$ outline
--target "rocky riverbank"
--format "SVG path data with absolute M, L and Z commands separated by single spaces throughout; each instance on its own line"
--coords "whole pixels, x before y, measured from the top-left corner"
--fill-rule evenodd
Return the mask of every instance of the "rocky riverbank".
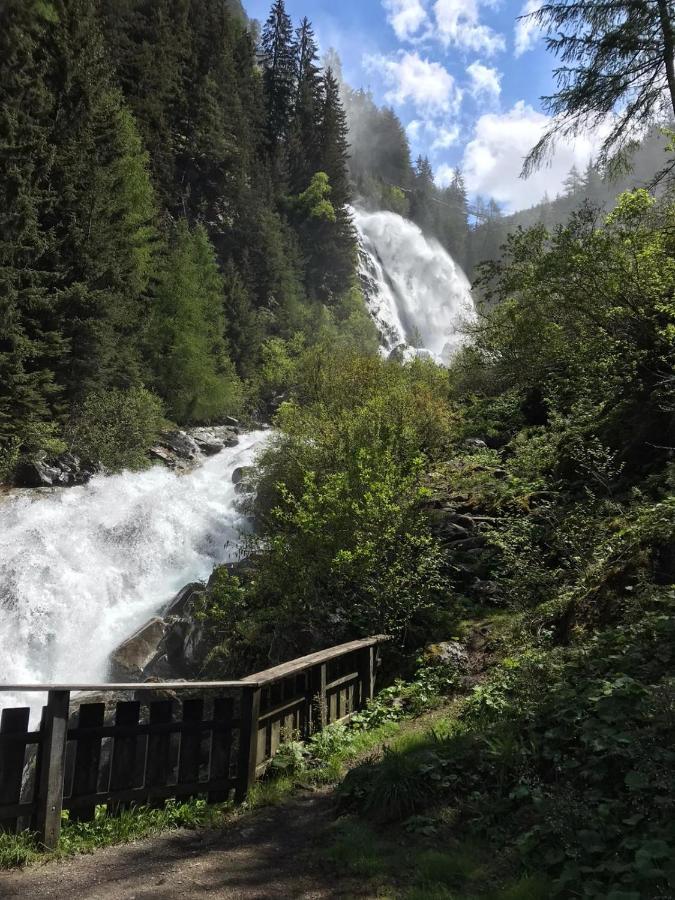
M 224 425 L 201 427 L 188 430 L 169 430 L 162 433 L 157 441 L 148 451 L 148 457 L 151 462 L 164 464 L 170 469 L 182 472 L 187 471 L 196 465 L 203 456 L 210 456 L 220 453 L 224 448 L 236 446 L 242 430 L 239 421 L 229 417 Z M 32 459 L 22 460 L 15 469 L 12 481 L 13 487 L 24 488 L 67 487 L 85 484 L 96 474 L 105 474 L 105 469 L 99 465 L 84 461 L 70 451 L 50 458 L 45 454 Z

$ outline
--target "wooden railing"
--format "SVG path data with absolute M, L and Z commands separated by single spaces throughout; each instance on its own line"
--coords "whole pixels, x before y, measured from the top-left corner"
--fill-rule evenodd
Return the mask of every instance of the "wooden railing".
M 346 721 L 372 697 L 379 646 L 387 639 L 381 635 L 330 648 L 236 681 L 85 685 L 0 685 L 0 692 L 42 692 L 48 695 L 38 730 L 29 731 L 30 708 L 3 709 L 0 719 L 0 831 L 34 830 L 47 850 L 58 845 L 63 808 L 73 819 L 92 820 L 97 806 L 105 803 L 112 814 L 132 804 L 161 804 L 165 799 L 204 795 L 212 802 L 243 800 L 254 781 L 266 769 L 284 740 L 306 738 L 330 723 Z M 115 702 L 114 712 L 106 702 L 80 702 L 71 714 L 71 693 L 76 692 L 129 693 L 134 699 Z

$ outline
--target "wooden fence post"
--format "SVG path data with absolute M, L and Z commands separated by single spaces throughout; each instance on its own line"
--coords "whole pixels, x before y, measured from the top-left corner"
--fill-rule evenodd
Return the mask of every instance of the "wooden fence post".
M 258 731 L 261 689 L 256 685 L 243 685 L 241 695 L 240 728 L 237 779 L 235 797 L 235 802 L 243 802 L 249 790 L 255 782 L 256 777 L 258 742 Z
M 328 714 L 327 705 L 326 687 L 327 681 L 327 668 L 325 663 L 322 663 L 310 670 L 310 683 L 311 687 L 310 694 L 310 710 L 311 734 L 321 730 L 326 727 Z
M 364 708 L 368 700 L 372 699 L 374 695 L 375 669 L 375 647 L 371 646 L 359 651 L 359 663 L 358 667 L 360 676 L 360 707 Z
M 40 842 L 46 849 L 51 850 L 57 847 L 60 835 L 63 800 L 65 759 L 67 738 L 70 692 L 66 690 L 49 691 L 48 701 L 43 720 L 43 734 L 40 748 L 41 760 L 37 815 L 37 828 Z

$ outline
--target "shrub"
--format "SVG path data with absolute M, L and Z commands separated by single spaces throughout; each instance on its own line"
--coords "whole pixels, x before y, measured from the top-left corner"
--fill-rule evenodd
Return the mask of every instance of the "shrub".
M 164 424 L 162 403 L 156 396 L 144 388 L 135 388 L 127 391 L 116 390 L 100 391 L 90 394 L 76 413 L 69 430 L 68 437 L 71 450 L 90 463 L 99 463 L 114 471 L 147 465 L 147 452 Z

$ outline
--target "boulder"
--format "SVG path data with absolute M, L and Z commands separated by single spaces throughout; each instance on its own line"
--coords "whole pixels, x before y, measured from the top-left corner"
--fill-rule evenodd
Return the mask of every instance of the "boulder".
M 110 657 L 111 676 L 113 680 L 127 681 L 132 682 L 142 680 L 149 665 L 158 656 L 159 650 L 167 630 L 167 624 L 162 618 L 154 617 L 114 650 Z
M 63 471 L 58 467 L 48 465 L 45 461 L 37 459 L 32 460 L 24 459 L 19 462 L 14 471 L 14 486 L 27 488 L 50 487 L 58 485 L 66 485 L 68 480 Z
M 153 446 L 148 450 L 148 454 L 151 458 L 156 459 L 164 463 L 169 467 L 173 467 L 176 463 L 176 459 L 173 453 L 166 448 L 161 446 Z
M 224 449 L 224 445 L 222 442 L 212 441 L 201 438 L 194 438 L 201 452 L 207 456 L 214 456 L 220 453 Z
M 173 452 L 176 456 L 187 461 L 193 461 L 199 454 L 199 448 L 193 437 L 182 431 L 165 432 L 161 436 L 160 444 Z
M 487 444 L 484 440 L 477 438 L 467 438 L 462 445 L 465 449 L 470 450 L 478 450 L 487 448 Z
M 429 665 L 441 665 L 450 667 L 462 672 L 467 671 L 469 664 L 469 656 L 465 647 L 460 643 L 456 641 L 448 641 L 429 645 L 424 649 L 424 660 Z
M 255 471 L 254 467 L 248 466 L 242 466 L 234 469 L 231 476 L 233 484 L 238 488 L 238 492 L 252 492 L 254 488 L 253 480 L 255 475 Z
M 163 617 L 180 616 L 184 616 L 187 611 L 193 606 L 195 600 L 205 592 L 205 585 L 201 582 L 195 582 L 187 585 L 179 591 L 166 607 L 163 612 Z

